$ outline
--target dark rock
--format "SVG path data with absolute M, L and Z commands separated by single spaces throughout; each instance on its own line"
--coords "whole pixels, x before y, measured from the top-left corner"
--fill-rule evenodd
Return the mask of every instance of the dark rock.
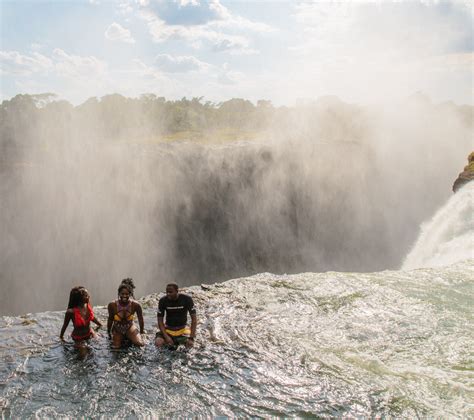
M 474 180 L 474 152 L 471 152 L 468 157 L 468 165 L 464 167 L 464 170 L 458 176 L 453 185 L 453 191 L 456 192 L 462 187 L 469 182 L 473 180 Z

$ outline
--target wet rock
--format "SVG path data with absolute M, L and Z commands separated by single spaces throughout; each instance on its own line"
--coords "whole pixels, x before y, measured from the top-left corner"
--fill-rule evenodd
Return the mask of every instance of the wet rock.
M 474 152 L 471 152 L 468 157 L 468 165 L 464 167 L 464 170 L 458 176 L 453 185 L 453 192 L 456 192 L 462 187 L 469 182 L 473 180 L 474 180 Z

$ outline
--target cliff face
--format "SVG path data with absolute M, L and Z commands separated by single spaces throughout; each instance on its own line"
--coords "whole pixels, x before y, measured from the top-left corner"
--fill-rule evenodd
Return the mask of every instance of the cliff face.
M 471 152 L 469 156 L 468 157 L 468 165 L 464 167 L 464 170 L 458 176 L 453 185 L 453 191 L 456 192 L 463 186 L 467 183 L 473 180 L 474 180 L 474 152 Z

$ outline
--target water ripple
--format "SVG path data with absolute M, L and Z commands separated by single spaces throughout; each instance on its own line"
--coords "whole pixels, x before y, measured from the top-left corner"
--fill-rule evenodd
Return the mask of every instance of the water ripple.
M 471 402 L 474 396 L 473 315 L 467 301 L 473 299 L 472 262 L 446 268 L 366 274 L 350 273 L 303 274 L 291 276 L 258 275 L 251 278 L 234 280 L 202 290 L 192 288 L 199 312 L 198 340 L 194 349 L 173 351 L 154 349 L 151 335 L 144 349 L 132 348 L 112 351 L 104 335 L 93 341 L 85 357 L 80 357 L 71 344 L 62 345 L 56 337 L 62 322 L 62 313 L 48 312 L 41 315 L 41 324 L 33 313 L 23 317 L 4 317 L 0 319 L 0 409 L 3 417 L 28 418 L 115 417 L 119 418 L 168 417 L 344 417 L 469 417 L 474 415 Z M 155 321 L 155 297 L 146 304 L 145 321 L 150 327 Z M 97 307 L 97 313 L 104 318 L 106 309 Z

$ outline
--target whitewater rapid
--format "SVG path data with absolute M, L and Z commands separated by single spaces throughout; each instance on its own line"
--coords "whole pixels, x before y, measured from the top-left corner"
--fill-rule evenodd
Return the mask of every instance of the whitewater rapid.
M 438 210 L 432 219 L 422 225 L 419 237 L 413 248 L 404 261 L 402 269 L 409 269 L 423 267 L 438 267 L 454 263 L 462 260 L 474 258 L 474 182 L 470 182 L 450 198 L 447 203 Z

